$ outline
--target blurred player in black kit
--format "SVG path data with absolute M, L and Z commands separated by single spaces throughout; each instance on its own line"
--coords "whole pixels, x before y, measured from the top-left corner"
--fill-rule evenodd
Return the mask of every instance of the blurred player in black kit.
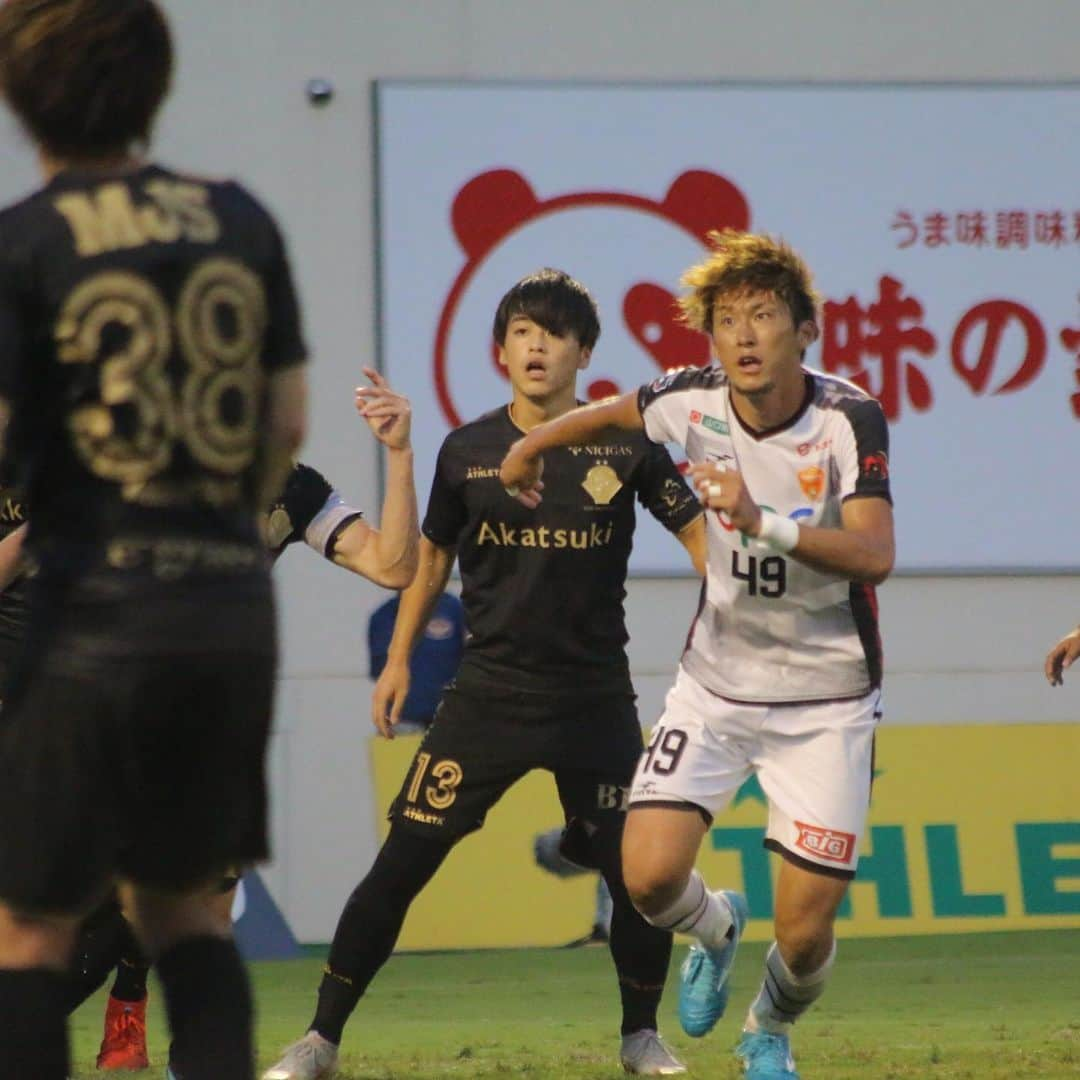
M 163 983 L 177 1080 L 252 1076 L 252 1009 L 247 977 L 227 924 L 206 900 L 228 868 L 258 861 L 267 855 L 264 765 L 276 665 L 275 610 L 257 514 L 281 488 L 305 427 L 304 347 L 287 258 L 275 222 L 240 185 L 178 174 L 139 158 L 171 79 L 172 49 L 166 20 L 153 0 L 9 0 L 0 7 L 0 91 L 35 144 L 45 183 L 39 191 L 0 213 L 0 420 L 33 513 L 26 543 L 35 563 L 25 646 L 9 682 L 0 742 L 0 820 L 33 821 L 33 829 L 4 829 L 0 845 L 0 1076 L 60 1080 L 68 1075 L 66 966 L 79 921 L 119 879 L 134 926 Z
M 301 541 L 332 562 L 387 588 L 400 589 L 411 583 L 416 567 L 418 547 L 417 516 L 410 435 L 411 410 L 407 399 L 394 393 L 376 371 L 365 368 L 373 386 L 357 388 L 355 404 L 386 451 L 388 459 L 384 501 L 379 527 L 370 526 L 359 509 L 353 508 L 318 470 L 301 462 L 294 465 L 281 493 L 272 503 L 264 519 L 263 535 L 275 562 L 288 546 Z M 106 1008 L 103 1038 L 95 1064 L 102 1070 L 149 1068 L 146 1034 L 147 980 L 150 964 L 140 948 L 117 895 L 110 895 L 79 926 L 70 971 L 68 1010 L 73 1011 L 102 985 L 114 968 L 116 973 Z M 4 685 L 25 635 L 27 614 L 25 598 L 27 561 L 21 553 L 28 509 L 19 489 L 1 482 L 6 471 L 0 468 L 0 688 Z M 232 872 L 223 878 L 209 904 L 228 920 L 239 876 Z
M 391 830 L 371 869 L 350 897 L 338 924 L 310 1031 L 265 1074 L 266 1080 L 313 1080 L 333 1073 L 345 1023 L 370 982 L 392 951 L 409 906 L 460 838 L 481 827 L 487 812 L 513 783 L 534 767 L 553 771 L 567 822 L 565 848 L 573 861 L 602 870 L 615 902 L 611 941 L 623 1006 L 621 1059 L 629 1073 L 663 1076 L 686 1071 L 657 1035 L 657 1010 L 670 958 L 671 935 L 651 927 L 634 911 L 623 885 L 619 854 L 625 791 L 643 747 L 629 672 L 623 604 L 636 498 L 687 547 L 699 572 L 703 572 L 704 530 L 700 507 L 666 452 L 637 436 L 598 439 L 552 458 L 546 478 L 546 514 L 532 518 L 498 483 L 498 465 L 509 446 L 533 425 L 574 408 L 577 373 L 586 367 L 600 330 L 596 305 L 584 286 L 560 271 L 544 270 L 521 280 L 501 300 L 494 320 L 494 338 L 513 389 L 512 401 L 449 434 L 441 449 L 421 537 L 420 565 L 413 585 L 403 592 L 387 663 L 373 694 L 373 720 L 380 733 L 391 738 L 409 687 L 409 655 L 458 558 L 469 637 L 456 681 L 449 686 L 391 809 Z
M 97 1061 L 98 1068 L 142 1068 L 148 1065 L 145 1034 L 146 983 L 149 967 L 115 896 L 111 896 L 81 923 L 74 950 L 67 1004 L 71 1011 L 95 991 L 115 967 L 116 975 L 106 1011 L 105 1036 Z M 0 464 L 0 699 L 25 641 L 28 614 L 26 599 L 29 563 L 21 550 L 27 529 L 27 505 L 20 489 L 11 482 L 12 469 Z

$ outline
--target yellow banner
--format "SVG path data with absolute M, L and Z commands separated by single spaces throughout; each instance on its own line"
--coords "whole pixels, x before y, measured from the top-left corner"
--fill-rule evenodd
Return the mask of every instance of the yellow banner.
M 845 937 L 997 930 L 1080 927 L 1080 724 L 881 728 L 878 739 L 877 767 L 869 829 L 862 847 L 858 875 L 841 914 L 838 932 Z M 490 813 L 485 828 L 461 842 L 410 910 L 398 947 L 408 949 L 558 945 L 588 932 L 592 920 L 594 885 L 592 875 L 561 880 L 535 866 L 532 838 L 562 821 L 552 777 L 535 771 L 514 787 Z M 761 846 L 766 820 L 764 795 L 752 779 L 713 825 L 697 863 L 709 885 L 745 891 L 752 911 L 748 939 L 770 940 L 773 891 L 779 860 Z M 372 742 L 372 767 L 381 815 L 397 791 L 418 743 L 416 736 Z

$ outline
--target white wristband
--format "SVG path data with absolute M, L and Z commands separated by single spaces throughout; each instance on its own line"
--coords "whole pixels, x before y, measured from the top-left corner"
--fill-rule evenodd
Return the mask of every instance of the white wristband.
M 800 531 L 797 522 L 787 517 L 782 516 L 772 511 L 762 509 L 758 540 L 783 553 L 789 553 L 796 547 L 799 541 Z

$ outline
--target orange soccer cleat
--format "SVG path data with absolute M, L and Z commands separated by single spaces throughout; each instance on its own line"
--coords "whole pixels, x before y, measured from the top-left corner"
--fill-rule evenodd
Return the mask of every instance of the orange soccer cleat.
M 110 995 L 105 1016 L 104 1034 L 96 1064 L 99 1070 L 137 1070 L 149 1068 L 149 1062 L 146 1045 L 146 1014 L 147 998 L 134 1002 L 122 1001 Z

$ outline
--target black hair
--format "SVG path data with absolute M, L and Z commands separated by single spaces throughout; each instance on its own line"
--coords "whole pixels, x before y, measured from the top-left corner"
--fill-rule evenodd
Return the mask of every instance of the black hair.
M 595 345 L 600 333 L 599 313 L 595 300 L 583 284 L 562 271 L 544 268 L 521 279 L 502 298 L 497 308 L 493 325 L 493 336 L 498 345 L 503 346 L 510 321 L 516 316 L 525 316 L 548 331 L 561 337 L 572 333 L 582 347 L 591 350 Z

